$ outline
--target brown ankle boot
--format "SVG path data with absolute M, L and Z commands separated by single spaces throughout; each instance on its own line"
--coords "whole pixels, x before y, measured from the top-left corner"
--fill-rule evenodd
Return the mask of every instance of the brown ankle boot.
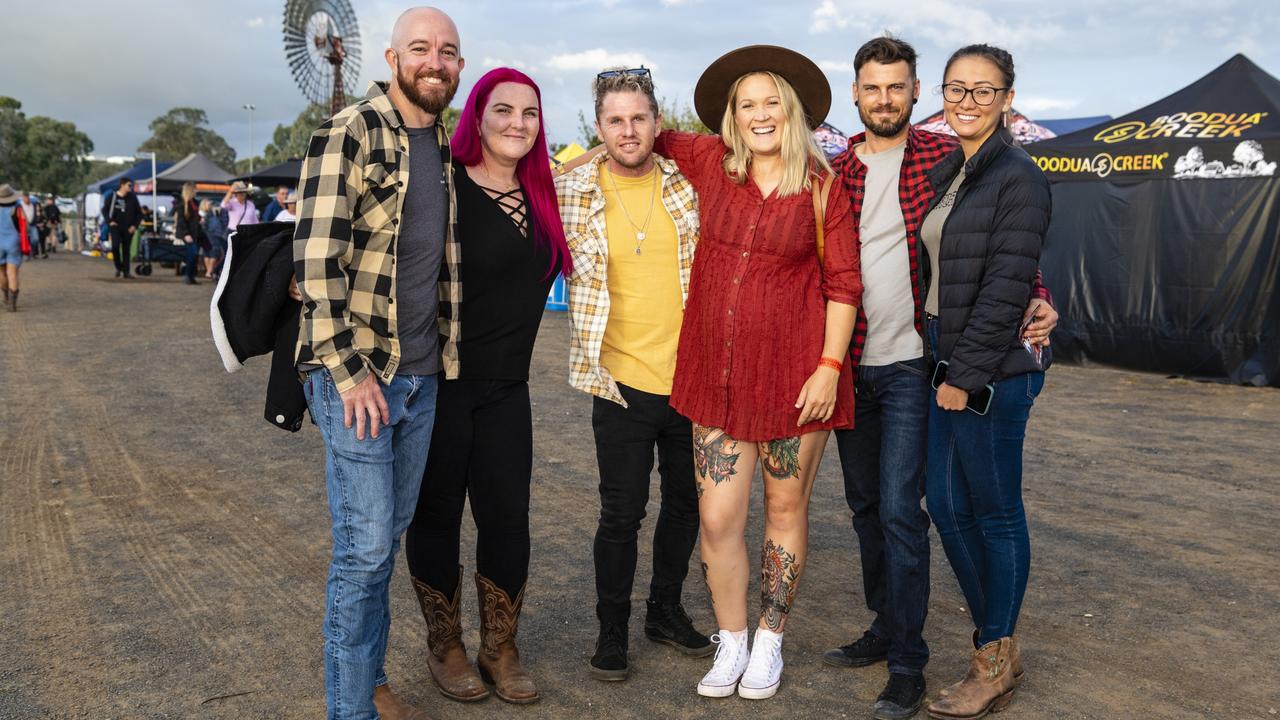
M 514 601 L 491 581 L 477 573 L 475 577 L 480 603 L 482 649 L 476 660 L 483 680 L 494 685 L 497 696 L 506 702 L 520 704 L 536 703 L 540 698 L 534 680 L 522 667 L 515 641 L 525 588 L 521 588 Z
M 1012 638 L 1006 637 L 987 644 L 973 652 L 969 669 L 964 679 L 946 689 L 945 693 L 928 706 L 928 712 L 931 717 L 943 720 L 975 720 L 984 716 L 989 712 L 1000 712 L 1012 701 L 1015 689 L 1015 683 L 1010 661 L 1010 648 L 1013 643 Z
M 489 692 L 467 657 L 461 637 L 460 608 L 462 570 L 459 566 L 457 584 L 451 600 L 446 598 L 444 594 L 416 578 L 411 578 L 428 630 L 428 665 L 430 673 L 441 694 L 451 699 L 466 702 L 483 700 L 489 696 Z
M 384 684 L 374 689 L 373 701 L 379 717 L 383 720 L 433 720 L 428 714 L 400 700 L 391 690 L 388 685 Z
M 1022 682 L 1025 675 L 1020 652 L 1020 646 L 1017 634 L 1010 637 L 1009 659 L 1011 672 L 1013 677 L 1013 685 L 1016 689 Z

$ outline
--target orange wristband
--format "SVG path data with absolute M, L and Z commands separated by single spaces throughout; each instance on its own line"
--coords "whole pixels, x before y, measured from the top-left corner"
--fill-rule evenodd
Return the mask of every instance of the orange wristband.
M 838 373 L 842 371 L 843 366 L 842 362 L 833 358 L 823 356 L 820 359 L 818 365 L 821 367 L 827 367 L 833 369 Z

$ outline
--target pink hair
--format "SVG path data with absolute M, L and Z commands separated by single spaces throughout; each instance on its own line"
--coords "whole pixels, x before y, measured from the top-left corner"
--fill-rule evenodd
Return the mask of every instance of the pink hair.
M 480 122 L 492 91 L 499 84 L 509 82 L 525 85 L 533 89 L 537 98 L 539 115 L 539 126 L 532 149 L 517 162 L 516 175 L 532 211 L 535 241 L 539 247 L 545 246 L 551 258 L 548 275 L 558 270 L 567 276 L 572 270 L 572 260 L 568 250 L 551 173 L 543 120 L 540 89 L 529 76 L 513 68 L 499 67 L 489 71 L 477 81 L 461 110 L 459 120 L 450 142 L 452 156 L 466 166 L 474 166 L 482 161 Z

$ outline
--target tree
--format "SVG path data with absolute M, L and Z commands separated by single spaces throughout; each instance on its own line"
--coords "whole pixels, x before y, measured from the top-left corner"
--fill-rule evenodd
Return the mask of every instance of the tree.
M 24 113 L 21 112 L 21 103 L 12 97 L 0 96 L 0 183 L 20 184 L 21 174 L 20 151 L 25 142 L 27 121 Z
M 24 188 L 37 192 L 70 195 L 78 189 L 89 167 L 84 157 L 93 150 L 93 143 L 87 135 L 79 131 L 73 123 L 36 115 L 27 121 L 25 141 L 19 152 L 20 174 Z
M 192 153 L 203 153 L 221 167 L 228 168 L 234 167 L 236 153 L 218 133 L 207 127 L 208 121 L 205 111 L 195 108 L 174 108 L 151 122 L 149 128 L 153 135 L 138 147 L 138 152 L 156 152 L 158 161 L 176 162 Z
M 262 157 L 255 161 L 255 168 L 268 166 L 294 158 L 301 158 L 305 156 L 312 133 L 329 118 L 328 107 L 316 104 L 311 104 L 299 114 L 291 125 L 276 125 L 272 141 L 265 147 Z

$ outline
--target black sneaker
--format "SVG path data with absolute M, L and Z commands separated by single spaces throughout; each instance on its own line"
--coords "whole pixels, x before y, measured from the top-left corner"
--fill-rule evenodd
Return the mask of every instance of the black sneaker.
M 609 623 L 602 624 L 594 655 L 590 661 L 590 673 L 594 678 L 604 681 L 622 681 L 628 676 L 629 670 L 627 654 L 628 648 L 628 629 L 626 624 Z
M 867 630 L 861 638 L 854 642 L 828 651 L 823 655 L 823 660 L 826 664 L 839 667 L 860 667 L 886 660 L 890 644 L 889 640 L 880 638 Z
M 912 717 L 920 709 L 925 692 L 926 684 L 923 676 L 891 673 L 885 688 L 879 696 L 873 706 L 873 717 L 882 720 L 901 720 Z
M 683 654 L 692 657 L 707 657 L 715 652 L 716 647 L 708 637 L 698 632 L 694 627 L 690 617 L 679 603 L 669 604 L 648 600 L 645 627 L 645 636 L 653 641 L 671 646 Z

